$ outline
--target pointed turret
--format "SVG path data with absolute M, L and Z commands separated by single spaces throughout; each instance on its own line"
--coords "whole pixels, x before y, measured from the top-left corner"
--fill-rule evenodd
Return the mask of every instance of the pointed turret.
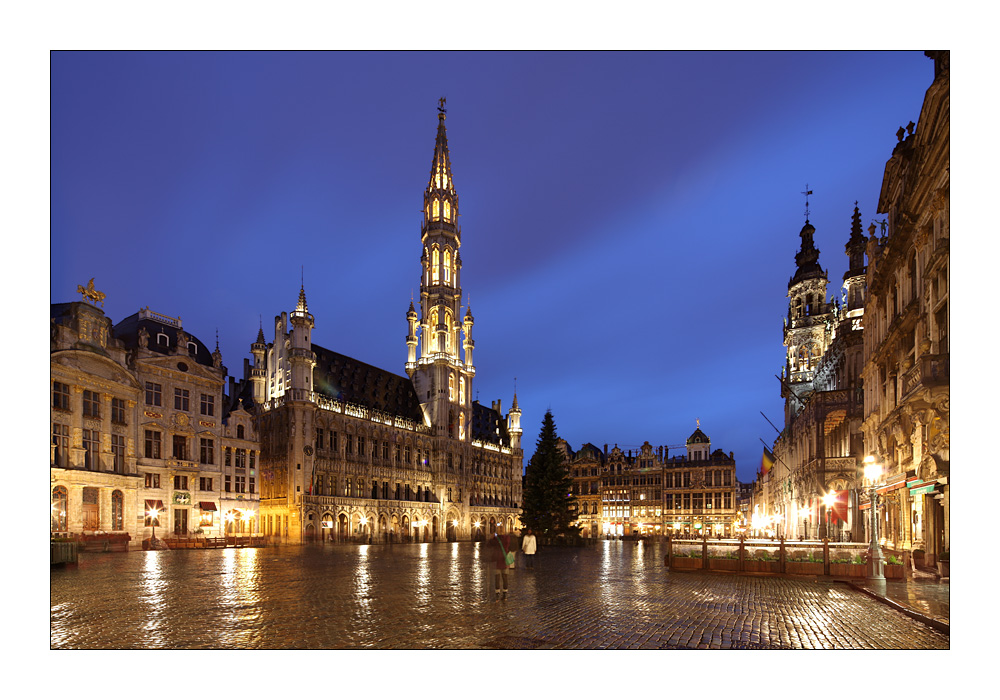
M 511 409 L 508 414 L 508 430 L 511 440 L 511 447 L 516 450 L 521 448 L 521 442 L 522 430 L 520 426 L 521 412 L 519 408 L 516 391 L 515 387 Z
M 312 389 L 313 369 L 315 365 L 315 355 L 311 348 L 311 331 L 314 327 L 314 317 L 309 313 L 303 286 L 300 290 L 298 301 L 295 311 L 290 315 L 292 330 L 290 334 L 291 347 L 289 357 L 289 361 L 291 365 L 291 386 L 293 400 L 309 400 Z
M 856 201 L 852 219 L 851 235 L 845 247 L 845 251 L 849 258 L 849 266 L 843 277 L 844 282 L 843 286 L 846 303 L 847 316 L 861 316 L 864 310 L 866 281 L 865 253 L 868 242 L 862 231 L 860 212 Z

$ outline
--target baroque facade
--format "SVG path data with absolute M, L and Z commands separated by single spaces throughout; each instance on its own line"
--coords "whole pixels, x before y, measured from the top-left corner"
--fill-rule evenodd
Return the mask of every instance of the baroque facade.
M 732 453 L 726 454 L 720 449 L 712 450 L 710 438 L 698 427 L 683 445 L 654 447 L 648 441 L 636 450 L 622 450 L 616 445 L 609 451 L 606 444 L 603 451 L 588 443 L 575 453 L 567 449 L 567 466 L 574 483 L 573 488 L 578 514 L 575 522 L 583 537 L 660 536 L 668 534 L 681 537 L 736 536 L 739 526 L 738 483 L 735 472 L 735 460 Z M 683 454 L 669 456 L 669 450 L 682 448 Z
M 253 363 L 247 365 L 239 394 L 258 422 L 261 444 L 261 524 L 264 534 L 296 540 L 425 541 L 483 538 L 499 523 L 514 529 L 520 510 L 523 458 L 519 409 L 516 394 L 506 416 L 498 400 L 489 408 L 472 399 L 475 374 L 472 309 L 462 307 L 459 202 L 454 184 L 442 106 L 439 117 L 430 177 L 424 192 L 419 313 L 411 301 L 407 316 L 405 376 L 396 375 L 313 343 L 314 322 L 302 287 L 295 310 L 275 316 L 273 341 L 266 343 L 262 328 L 251 348 Z
M 774 465 L 760 478 L 752 523 L 756 529 L 790 538 L 860 539 L 862 518 L 859 508 L 858 480 L 862 447 L 861 424 L 862 415 L 861 376 L 863 367 L 862 322 L 865 299 L 865 238 L 862 232 L 860 211 L 856 205 L 852 217 L 851 233 L 844 248 L 850 263 L 843 277 L 842 298 L 827 300 L 828 273 L 819 265 L 819 251 L 814 245 L 815 228 L 807 220 L 800 233 L 801 245 L 796 257 L 796 270 L 788 284 L 789 308 L 784 325 L 785 365 L 779 380 L 785 405 L 784 426 L 773 446 Z
M 257 507 L 253 463 L 259 450 L 250 413 L 228 404 L 223 393 L 225 372 L 217 346 L 213 353 L 196 337 L 184 331 L 180 319 L 143 309 L 114 326 L 84 289 L 84 301 L 51 305 L 52 439 L 51 443 L 52 533 L 82 539 L 135 541 L 148 539 L 158 527 L 158 538 L 198 534 L 213 538 L 235 532 L 253 532 Z
M 880 533 L 885 544 L 899 549 L 924 549 L 926 564 L 932 564 L 949 548 L 950 406 L 949 286 L 950 214 L 950 72 L 948 51 L 926 52 L 934 62 L 934 79 L 925 96 L 918 122 L 898 130 L 898 142 L 886 167 L 877 210 L 886 217 L 882 236 L 876 236 L 873 225 L 868 243 L 868 300 L 864 316 L 864 417 L 865 451 L 883 465 L 885 486 L 880 491 L 882 500 Z
M 918 123 L 899 128 L 896 145 L 886 166 L 877 211 L 885 217 L 879 232 L 873 222 L 862 236 L 859 211 L 855 209 L 846 250 L 850 262 L 844 281 L 842 302 L 826 300 L 827 273 L 820 268 L 809 222 L 802 229 L 796 272 L 789 283 L 789 315 L 784 328 L 786 363 L 780 379 L 786 422 L 773 446 L 774 465 L 760 473 L 754 487 L 753 508 L 769 532 L 791 538 L 800 537 L 863 540 L 870 538 L 869 498 L 863 472 L 864 459 L 871 456 L 884 470 L 879 486 L 879 532 L 882 544 L 896 550 L 924 550 L 924 565 L 932 565 L 949 547 L 949 394 L 949 55 L 938 51 L 926 53 L 934 62 L 934 79 L 926 93 Z

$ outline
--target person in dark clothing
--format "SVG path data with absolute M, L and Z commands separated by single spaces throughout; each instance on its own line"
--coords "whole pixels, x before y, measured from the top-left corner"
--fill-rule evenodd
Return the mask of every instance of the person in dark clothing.
M 494 585 L 494 600 L 506 600 L 508 588 L 508 570 L 514 566 L 507 564 L 507 553 L 512 553 L 510 536 L 504 533 L 502 525 L 497 523 L 495 536 L 487 541 L 485 552 L 486 560 L 493 571 Z

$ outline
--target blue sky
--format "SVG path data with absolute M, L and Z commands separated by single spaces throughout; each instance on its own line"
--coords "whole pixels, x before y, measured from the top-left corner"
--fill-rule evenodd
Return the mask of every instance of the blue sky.
M 184 328 L 213 346 L 216 332 L 229 373 L 239 376 L 262 317 L 266 335 L 275 315 L 294 307 L 303 276 L 317 344 L 403 375 L 407 309 L 419 292 L 420 209 L 431 162 L 438 97 L 447 96 L 448 133 L 463 230 L 463 287 L 475 317 L 475 396 L 508 409 L 516 382 L 529 459 L 546 409 L 552 409 L 559 434 L 577 450 L 584 442 L 622 446 L 682 444 L 699 420 L 716 447 L 735 454 L 740 479 L 753 478 L 764 441 L 776 436 L 760 412 L 780 426 L 782 407 L 776 375 L 783 363 L 781 324 L 804 216 L 806 183 L 820 264 L 829 272 L 829 294 L 839 296 L 855 200 L 866 228 L 874 218 L 882 175 L 899 127 L 916 121 L 934 66 L 921 52 L 541 52 L 56 52 L 51 57 L 51 302 L 77 300 L 76 287 L 93 277 L 114 323 L 144 307 L 183 319 Z

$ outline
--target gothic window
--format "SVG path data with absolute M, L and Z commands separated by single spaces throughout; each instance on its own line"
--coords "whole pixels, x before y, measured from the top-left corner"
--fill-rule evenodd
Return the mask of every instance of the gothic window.
M 449 400 L 452 401 L 455 399 L 455 378 L 453 373 L 449 374 L 448 387 L 449 396 Z
M 435 199 L 432 202 L 432 214 L 431 218 L 436 221 L 440 219 L 440 204 L 439 200 Z
M 124 498 L 123 493 L 119 490 L 114 490 L 111 496 L 111 529 L 115 531 L 120 531 L 124 530 Z
M 465 382 L 464 377 L 459 377 L 459 403 L 464 406 L 465 404 Z
M 51 506 L 51 530 L 54 532 L 66 532 L 68 529 L 67 523 L 68 501 L 68 492 L 65 486 L 57 486 L 52 489 Z
M 459 439 L 464 441 L 465 437 L 465 427 L 464 412 L 461 412 L 459 416 Z
M 443 276 L 445 284 L 451 284 L 451 254 L 449 249 L 445 249 L 443 259 Z M 446 212 L 447 210 L 447 201 L 446 203 Z
M 445 199 L 444 204 L 444 220 L 451 222 L 451 206 L 449 201 Z
M 432 262 L 431 269 L 432 283 L 438 283 L 440 275 L 440 260 L 438 248 L 434 247 L 432 250 Z

